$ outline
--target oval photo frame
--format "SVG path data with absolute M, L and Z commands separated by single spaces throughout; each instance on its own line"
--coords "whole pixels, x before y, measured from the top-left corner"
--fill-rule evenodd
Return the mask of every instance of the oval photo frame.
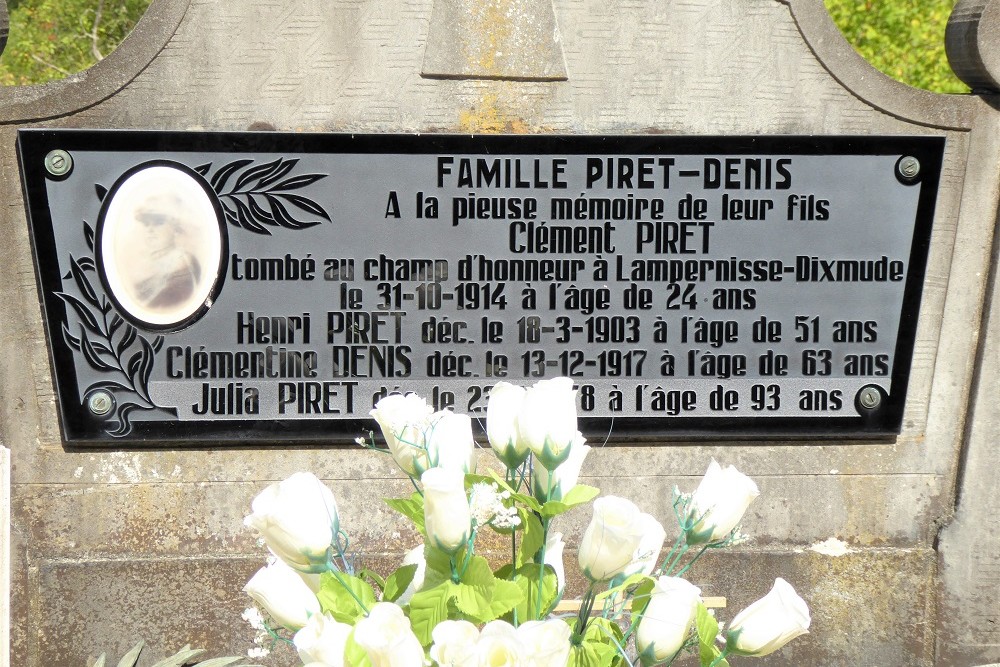
M 209 184 L 196 172 L 184 165 L 168 161 L 154 161 L 139 165 L 122 175 L 107 194 L 97 223 L 95 256 L 99 274 L 106 291 L 124 317 L 143 329 L 175 331 L 194 324 L 210 308 L 224 281 L 228 236 L 218 201 Z

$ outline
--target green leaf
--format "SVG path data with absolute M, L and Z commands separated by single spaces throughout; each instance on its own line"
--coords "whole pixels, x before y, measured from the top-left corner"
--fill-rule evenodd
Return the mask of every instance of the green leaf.
M 451 580 L 451 569 L 452 557 L 445 552 L 429 544 L 425 543 L 424 548 L 424 554 L 426 565 L 424 583 L 424 588 L 430 588 L 435 586 L 440 583 Z M 464 548 L 455 555 L 455 561 L 459 563 L 464 556 Z
M 432 642 L 432 632 L 434 627 L 448 618 L 449 602 L 454 596 L 454 584 L 448 580 L 432 588 L 423 590 L 414 594 L 409 603 L 409 617 L 414 633 L 423 646 L 429 646 Z
M 191 649 L 190 645 L 186 645 L 176 654 L 154 664 L 153 667 L 181 667 L 206 651 L 203 649 Z
M 386 584 L 385 580 L 375 572 L 366 568 L 358 571 L 358 576 L 362 578 L 366 578 L 378 586 L 379 590 L 384 592 Z
M 648 577 L 637 586 L 633 592 L 633 598 L 631 612 L 633 617 L 644 614 L 649 603 L 652 590 L 656 583 L 654 579 Z
M 696 613 L 695 623 L 699 642 L 699 658 L 701 667 L 708 667 L 722 653 L 715 643 L 719 630 L 718 621 L 710 614 L 708 608 L 700 601 Z M 715 667 L 729 667 L 728 662 L 724 660 L 718 663 Z
M 496 619 L 513 609 L 522 599 L 522 590 L 516 583 L 495 578 L 486 559 L 481 556 L 473 556 L 460 584 L 455 587 L 455 603 L 459 610 L 474 622 L 485 623 Z
M 119 662 L 117 667 L 134 667 L 138 660 L 139 655 L 144 647 L 144 642 L 140 640 L 129 652 L 125 654 Z
M 492 481 L 497 482 L 500 487 L 511 493 L 511 499 L 520 504 L 535 512 L 541 512 L 541 505 L 533 496 L 524 494 L 518 492 L 503 480 L 496 471 L 491 470 Z
M 699 645 L 699 663 L 701 667 L 730 667 L 728 661 L 724 659 L 715 664 L 715 660 L 721 655 L 721 651 L 716 647 L 708 647 L 704 645 Z
M 392 573 L 385 581 L 383 587 L 383 600 L 394 602 L 403 594 L 412 581 L 418 566 L 414 564 L 402 566 Z
M 620 584 L 600 593 L 595 596 L 595 601 L 600 601 L 612 595 L 626 591 L 629 588 L 636 586 L 645 580 L 653 580 L 641 573 L 636 573 L 628 577 Z
M 331 572 L 326 572 L 321 575 L 320 589 L 317 595 L 322 611 L 331 613 L 336 621 L 352 624 L 359 618 L 365 615 L 377 601 L 373 588 L 360 578 L 341 572 L 335 574 Z
M 567 667 L 610 667 L 618 654 L 618 650 L 612 645 L 604 642 L 594 636 L 585 636 L 580 646 L 572 646 Z
M 520 621 L 534 620 L 539 608 L 543 614 L 554 603 L 558 595 L 558 582 L 555 574 L 551 567 L 532 563 L 524 565 L 517 570 L 514 582 L 520 589 L 522 598 L 515 608 Z M 538 604 L 539 574 L 544 566 L 544 573 L 542 580 L 541 592 L 542 598 L 540 607 Z
M 700 645 L 701 644 L 706 644 L 714 646 L 719 630 L 719 626 L 717 621 L 711 614 L 703 602 L 699 602 L 696 613 L 695 622 Z
M 515 567 L 519 567 L 527 562 L 532 562 L 544 543 L 545 537 L 542 524 L 535 514 L 519 507 L 518 512 L 522 528 L 521 539 L 516 556 Z
M 196 664 L 195 667 L 226 667 L 242 662 L 243 658 L 229 656 L 231 657 L 222 657 L 210 659 Z
M 356 643 L 354 636 L 354 630 L 352 630 L 349 635 L 345 645 L 344 660 L 344 664 L 353 667 L 371 667 L 371 662 L 366 650 Z
M 540 511 L 543 517 L 550 518 L 557 516 L 568 511 L 577 506 L 588 502 L 599 495 L 600 491 L 598 488 L 585 485 L 577 485 L 570 490 L 570 492 L 559 501 L 551 501 L 547 502 L 542 506 Z
M 410 498 L 392 499 L 384 499 L 387 505 L 391 508 L 401 513 L 412 521 L 417 531 L 426 538 L 426 531 L 424 521 L 424 503 L 422 495 L 415 491 Z

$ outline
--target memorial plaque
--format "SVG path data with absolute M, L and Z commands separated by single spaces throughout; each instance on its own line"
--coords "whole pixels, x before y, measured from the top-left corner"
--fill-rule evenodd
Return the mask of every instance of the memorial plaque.
M 772 137 L 343 135 L 22 130 L 18 142 L 36 263 L 64 434 L 69 443 L 350 441 L 372 428 L 367 413 L 378 398 L 394 391 L 417 391 L 437 405 L 484 416 L 490 387 L 501 380 L 524 385 L 563 374 L 576 380 L 584 434 L 593 440 L 631 441 L 680 437 L 890 437 L 900 429 L 944 143 L 939 137 Z

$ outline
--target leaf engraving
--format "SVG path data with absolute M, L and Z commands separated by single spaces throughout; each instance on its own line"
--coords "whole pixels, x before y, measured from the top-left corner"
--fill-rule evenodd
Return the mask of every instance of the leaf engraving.
M 316 201 L 298 192 L 293 192 L 307 187 L 326 177 L 325 174 L 312 173 L 288 176 L 300 160 L 279 158 L 256 166 L 250 159 L 235 160 L 221 167 L 211 176 L 210 183 L 219 198 L 228 224 L 260 235 L 271 235 L 270 227 L 281 227 L 294 230 L 305 229 L 331 220 L 330 214 Z M 227 184 L 235 177 L 232 187 L 227 189 Z M 210 164 L 203 175 L 208 176 Z
M 65 291 L 53 293 L 66 304 L 66 317 L 62 324 L 62 337 L 67 346 L 79 354 L 91 369 L 107 376 L 90 383 L 80 394 L 84 397 L 99 389 L 115 396 L 114 412 L 109 415 L 104 427 L 106 433 L 113 437 L 123 437 L 133 430 L 132 414 L 137 410 L 159 410 L 177 418 L 176 408 L 157 405 L 151 398 L 148 387 L 155 363 L 155 357 L 163 342 L 162 336 L 156 336 L 152 342 L 141 335 L 136 327 L 126 322 L 103 291 L 104 287 L 87 273 L 96 270 L 96 264 L 92 256 L 75 257 L 69 256 L 70 269 L 64 276 Z M 86 241 L 92 252 L 94 247 L 94 230 L 88 223 L 83 222 L 83 233 Z M 102 186 L 97 185 L 98 196 L 102 197 Z M 73 333 L 78 327 L 79 335 Z

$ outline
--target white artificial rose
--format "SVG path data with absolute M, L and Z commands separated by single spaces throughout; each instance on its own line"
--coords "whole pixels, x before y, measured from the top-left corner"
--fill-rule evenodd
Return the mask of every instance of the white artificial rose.
M 479 629 L 469 621 L 461 620 L 443 620 L 432 629 L 432 646 L 430 650 L 430 658 L 440 667 L 476 667 L 476 644 L 480 634 Z
M 542 621 L 529 621 L 522 624 L 517 628 L 517 635 L 521 642 L 523 652 L 530 659 L 532 667 L 565 667 L 569 659 L 571 648 L 570 640 L 572 632 L 570 625 L 561 619 L 551 619 Z
M 567 458 L 578 431 L 577 425 L 576 392 L 573 388 L 573 381 L 565 376 L 540 381 L 527 390 L 522 408 L 518 416 L 517 424 L 518 438 L 530 450 L 546 469 L 553 470 Z
M 796 637 L 807 633 L 811 621 L 808 607 L 805 602 L 785 580 L 777 578 L 770 592 L 763 598 L 755 602 L 738 614 L 731 623 L 727 635 L 727 646 L 733 653 L 749 656 L 765 656 L 777 650 Z
M 724 470 L 713 458 L 707 471 L 693 495 L 688 508 L 688 518 L 694 525 L 687 535 L 687 543 L 692 544 L 701 544 L 718 542 L 726 538 L 736 528 L 750 504 L 759 494 L 758 486 L 748 477 L 731 465 Z
M 659 556 L 665 542 L 666 534 L 662 524 L 651 515 L 644 513 L 639 516 L 643 526 L 643 536 L 634 554 L 633 561 L 622 573 L 626 576 L 638 573 L 650 575 L 658 564 Z
M 283 481 L 269 486 L 252 501 L 252 513 L 246 517 L 244 523 L 258 531 L 272 553 L 294 568 L 304 572 L 320 572 L 328 569 L 329 551 L 339 529 L 339 519 L 334 494 L 312 473 L 299 472 Z
M 425 532 L 432 545 L 448 553 L 453 553 L 466 544 L 470 533 L 472 519 L 464 484 L 464 476 L 461 471 L 443 468 L 432 468 L 421 475 L 424 497 Z
M 426 562 L 424 554 L 424 544 L 419 544 L 404 555 L 402 565 L 416 565 L 417 567 L 410 583 L 401 595 L 395 602 L 402 607 L 408 604 L 413 595 L 421 590 L 424 581 L 426 570 Z
M 489 442 L 497 457 L 509 469 L 517 468 L 524 462 L 530 452 L 526 444 L 520 441 L 518 436 L 517 421 L 524 402 L 526 390 L 522 387 L 505 382 L 498 382 L 490 391 L 488 400 L 486 429 Z
M 561 592 L 565 589 L 565 573 L 564 568 L 563 553 L 565 546 L 562 533 L 558 532 L 552 532 L 547 538 L 545 546 L 545 551 L 544 564 L 552 567 L 556 575 L 558 584 L 558 591 Z
M 402 470 L 412 477 L 419 477 L 418 464 L 426 469 L 426 446 L 424 438 L 433 409 L 426 401 L 415 394 L 411 393 L 405 395 L 393 394 L 380 399 L 374 409 L 369 414 L 378 422 L 393 459 Z
M 477 664 L 481 667 L 525 667 L 530 657 L 526 653 L 521 640 L 513 626 L 503 620 L 496 620 L 488 623 L 483 627 L 476 645 Z
M 257 571 L 242 589 L 282 626 L 290 630 L 299 630 L 307 624 L 310 615 L 319 614 L 321 609 L 317 597 L 296 571 L 278 558 L 271 563 Z
M 381 602 L 374 605 L 366 616 L 358 621 L 354 629 L 354 641 L 366 651 L 373 667 L 423 667 L 424 657 L 423 649 L 402 609 L 394 603 Z
M 305 663 L 318 662 L 331 667 L 345 667 L 344 654 L 347 640 L 353 628 L 350 624 L 337 622 L 329 613 L 312 615 L 305 626 L 294 635 L 293 642 L 300 658 Z
M 533 485 L 533 495 L 541 502 L 545 502 L 547 492 L 551 491 L 548 500 L 561 500 L 576 486 L 583 463 L 591 447 L 585 444 L 586 440 L 578 431 L 565 461 L 559 465 L 550 473 L 536 458 L 532 467 Z M 551 477 L 551 490 L 549 486 Z
M 430 418 L 430 425 L 425 433 L 427 448 L 426 465 L 422 468 L 423 461 L 419 459 L 415 460 L 415 466 L 418 473 L 422 474 L 426 468 L 436 467 L 456 469 L 464 473 L 475 473 L 476 469 L 475 447 L 470 416 L 463 414 L 458 414 L 450 410 L 444 410 L 433 414 Z
M 636 551 L 642 539 L 644 525 L 641 519 L 642 513 L 636 505 L 627 499 L 611 496 L 597 498 L 593 503 L 594 511 L 593 517 L 582 538 L 579 550 L 579 564 L 585 575 L 593 581 L 604 581 L 609 580 L 626 569 L 633 560 Z
M 685 580 L 677 577 L 660 576 L 657 580 L 651 592 L 648 604 L 638 626 L 636 640 L 643 665 L 666 662 L 681 649 L 690 633 L 697 611 L 700 595 L 700 590 Z

